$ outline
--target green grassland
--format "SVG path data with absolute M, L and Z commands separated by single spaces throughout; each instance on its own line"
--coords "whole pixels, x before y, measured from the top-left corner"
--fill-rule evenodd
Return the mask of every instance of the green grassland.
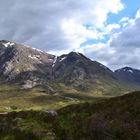
M 39 90 L 35 89 L 27 90 L 19 89 L 18 87 L 9 85 L 1 85 L 0 88 L 0 111 L 3 112 L 7 112 L 15 110 L 19 111 L 22 110 L 32 110 L 30 109 L 38 110 L 47 109 L 49 108 L 54 109 L 66 106 L 67 105 L 73 104 L 73 102 L 75 101 L 64 98 L 63 98 L 60 96 L 47 94 L 46 92 Z
M 56 110 L 58 114 L 52 115 L 54 114 L 49 114 L 43 111 L 27 111 L 13 112 L 6 114 L 0 115 L 0 140 L 41 140 L 139 140 L 140 138 L 140 92 L 133 92 L 135 93 L 128 94 L 124 96 L 117 97 L 109 99 L 105 99 L 99 100 L 93 103 L 89 102 L 72 105 Z
M 113 87 L 111 85 L 105 86 L 97 86 L 92 89 L 87 91 L 85 90 L 79 90 L 69 86 L 64 86 L 66 85 L 62 84 L 53 85 L 54 88 L 55 86 L 56 92 L 55 94 L 49 94 L 43 89 L 37 89 L 37 88 L 25 90 L 26 89 L 21 89 L 18 87 L 20 86 L 8 84 L 10 85 L 1 84 L 0 87 L 0 112 L 9 112 L 13 111 L 30 110 L 34 110 L 53 109 L 58 109 L 64 107 L 68 105 L 80 103 L 89 102 L 93 102 L 97 100 L 99 100 L 103 98 L 110 98 L 115 96 L 119 96 L 135 90 L 135 89 L 129 87 L 121 88 L 118 86 L 117 85 Z M 109 90 L 106 90 L 105 92 L 105 88 L 104 87 Z
M 63 90 L 61 91 L 59 91 L 54 94 L 49 94 L 45 91 L 42 89 L 30 89 L 26 90 L 22 89 L 19 89 L 18 86 L 8 85 L 1 85 L 0 88 L 0 112 L 9 112 L 13 111 L 30 110 L 34 110 L 53 109 L 58 109 L 64 107 L 68 105 L 80 103 L 87 101 L 93 101 L 99 98 L 97 97 L 93 97 L 87 94 L 87 95 L 71 88 L 65 87 L 63 85 Z

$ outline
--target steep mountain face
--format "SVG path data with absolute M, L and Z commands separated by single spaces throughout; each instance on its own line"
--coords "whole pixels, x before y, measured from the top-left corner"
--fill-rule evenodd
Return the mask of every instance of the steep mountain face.
M 28 83 L 27 86 L 37 85 L 36 84 L 50 79 L 52 65 L 55 57 L 56 56 L 48 54 L 36 49 L 35 49 L 19 44 L 8 41 L 3 40 L 1 41 L 0 42 L 0 71 L 1 79 L 5 80 L 6 81 L 14 81 L 22 83 Z
M 84 54 L 74 52 L 56 57 L 56 56 L 41 51 L 37 49 L 26 46 L 13 42 L 2 40 L 0 43 L 0 82 L 6 82 L 15 83 L 19 85 L 23 88 L 41 87 L 49 92 L 55 92 L 56 88 L 61 84 L 76 89 L 84 91 L 101 91 L 102 93 L 110 91 L 111 92 L 116 91 L 120 85 L 118 77 L 120 77 L 120 73 L 129 77 L 134 79 L 132 81 L 140 82 L 139 81 L 138 75 L 140 75 L 137 70 L 133 71 L 138 74 L 135 76 L 130 71 L 123 73 L 124 70 L 120 70 L 113 72 L 108 68 L 101 64 L 95 61 L 93 61 L 83 55 Z
M 120 69 L 119 69 L 115 71 L 116 76 L 120 78 L 119 79 L 123 80 L 130 83 L 137 84 L 139 85 L 140 83 L 140 70 L 129 67 L 125 67 Z
M 71 85 L 75 87 L 79 87 L 81 89 L 86 89 L 95 86 L 99 85 L 106 82 L 107 85 L 110 81 L 115 81 L 116 79 L 116 78 L 113 72 L 109 69 L 103 65 L 95 61 L 93 61 L 86 57 L 82 54 L 80 53 L 72 52 L 67 55 L 63 55 L 57 58 L 55 65 L 54 63 L 53 72 L 54 78 L 58 81 L 64 83 L 68 85 Z

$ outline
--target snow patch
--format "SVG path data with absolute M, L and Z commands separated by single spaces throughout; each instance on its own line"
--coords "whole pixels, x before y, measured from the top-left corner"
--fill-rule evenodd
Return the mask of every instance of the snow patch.
M 32 49 L 43 53 L 45 53 L 39 49 L 35 48 Z
M 133 73 L 133 70 L 128 70 L 128 72 Z
M 14 44 L 16 43 L 8 42 L 6 43 L 2 43 L 6 48 L 10 46 L 16 45 Z
M 127 68 L 123 69 L 124 72 L 128 72 L 133 73 L 133 70 L 131 69 L 125 69 Z
M 40 59 L 40 55 L 29 55 L 28 57 L 35 60 L 39 60 Z
M 124 72 L 128 71 L 128 69 L 124 68 L 126 69 L 123 69 Z
M 47 59 L 52 62 L 54 60 L 52 59 Z
M 60 58 L 59 62 L 61 62 L 67 58 L 65 57 L 61 57 L 63 58 Z
M 26 47 L 37 51 L 42 53 L 46 53 L 41 50 L 36 48 L 34 48 L 30 47 L 32 46 L 24 45 Z
M 55 56 L 52 67 L 54 67 L 58 57 L 56 56 Z

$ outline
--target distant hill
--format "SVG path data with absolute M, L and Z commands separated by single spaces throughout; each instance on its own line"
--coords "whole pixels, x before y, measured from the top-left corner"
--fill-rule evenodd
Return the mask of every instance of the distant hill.
M 120 79 L 129 83 L 140 85 L 140 70 L 129 67 L 125 67 L 120 69 L 119 69 L 115 71 L 116 76 Z

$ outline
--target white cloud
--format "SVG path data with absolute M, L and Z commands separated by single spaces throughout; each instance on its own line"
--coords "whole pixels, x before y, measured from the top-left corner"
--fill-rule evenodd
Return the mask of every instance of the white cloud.
M 140 18 L 140 10 L 138 10 L 136 14 L 136 18 Z
M 90 45 L 85 46 L 84 51 L 85 54 L 91 58 L 95 59 L 99 61 L 113 69 L 115 69 L 126 66 L 132 66 L 130 67 L 140 68 L 140 45 L 140 22 L 139 11 L 138 11 L 133 19 L 125 17 L 120 21 L 120 26 L 123 24 L 125 23 L 126 24 L 125 27 L 123 25 L 123 30 L 121 26 L 120 28 L 119 25 L 115 24 L 111 24 L 106 27 L 106 32 L 113 31 L 111 30 L 115 28 L 119 29 L 119 32 L 115 32 L 111 34 L 110 39 L 107 43 L 100 43 L 92 45 L 88 46 Z
M 110 46 L 107 45 L 109 44 L 101 43 L 97 43 L 99 44 L 87 45 L 83 48 L 81 50 L 81 48 L 76 51 L 78 51 L 85 54 L 85 55 L 89 57 L 93 60 L 99 61 L 101 63 L 107 66 L 109 66 L 109 62 L 112 60 L 116 53 L 116 50 L 115 49 L 110 47 Z
M 113 34 L 119 32 L 121 26 L 118 24 L 109 24 L 109 26 L 108 24 L 106 28 L 105 26 L 106 34 Z
M 107 0 L 83 0 L 79 1 L 73 0 L 30 0 L 31 1 L 23 0 L 13 0 L 11 1 L 1 0 L 0 11 L 0 16 L 2 17 L 0 23 L 1 32 L 0 33 L 0 39 L 7 39 L 12 40 L 39 48 L 48 51 L 54 51 L 61 50 L 59 51 L 72 50 L 76 47 L 74 46 L 80 47 L 80 44 L 88 38 L 98 38 L 102 35 L 96 31 L 98 30 L 92 30 L 86 29 L 85 24 L 91 24 L 96 27 L 103 27 L 105 22 L 107 18 L 108 13 L 117 13 L 123 9 L 123 5 L 120 0 L 111 0 L 113 1 Z
M 133 49 L 138 48 L 140 47 L 140 35 L 139 37 L 140 31 L 140 17 L 138 15 L 139 11 L 138 11 L 135 18 L 133 19 L 128 19 L 126 23 L 126 25 L 123 31 L 118 34 L 116 34 L 112 37 L 112 41 L 110 43 L 111 46 L 114 47 L 124 47 L 128 48 L 129 47 L 133 47 Z
M 120 21 L 120 23 L 127 22 L 130 20 L 129 17 L 123 17 Z

